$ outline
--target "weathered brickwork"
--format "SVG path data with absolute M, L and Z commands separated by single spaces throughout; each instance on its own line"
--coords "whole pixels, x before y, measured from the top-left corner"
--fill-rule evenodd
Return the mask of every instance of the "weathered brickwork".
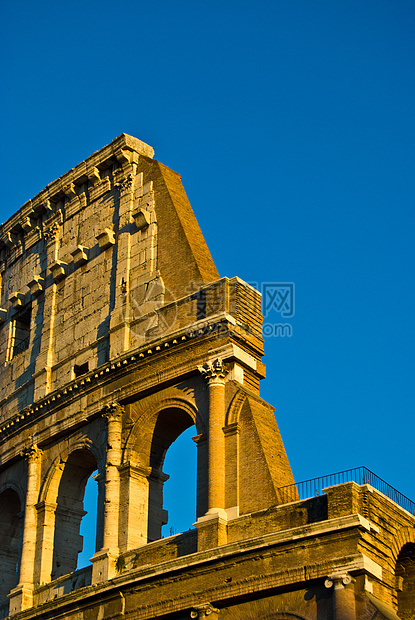
M 153 149 L 135 138 L 123 134 L 43 190 L 0 227 L 1 306 L 0 311 L 0 539 L 0 617 L 86 620 L 172 618 L 333 620 L 414 619 L 415 547 L 415 517 L 368 484 L 349 482 L 324 489 L 324 493 L 301 501 L 271 406 L 259 397 L 259 382 L 265 375 L 260 294 L 238 278 L 220 278 L 177 174 L 153 159 Z M 169 474 L 162 469 L 167 450 L 180 434 L 193 425 L 197 454 L 197 497 L 194 529 L 163 539 L 160 530 L 167 520 L 162 491 Z M 86 481 L 93 474 L 98 484 L 98 501 L 95 551 L 91 566 L 77 570 Z

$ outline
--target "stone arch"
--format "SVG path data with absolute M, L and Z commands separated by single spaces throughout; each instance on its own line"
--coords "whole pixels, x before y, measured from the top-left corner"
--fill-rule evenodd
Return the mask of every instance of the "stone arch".
M 23 512 L 25 505 L 25 493 L 20 484 L 19 484 L 12 480 L 9 480 L 0 485 L 0 496 L 5 490 L 10 489 L 16 492 L 19 498 L 21 506 Z
M 169 388 L 130 405 L 130 418 L 133 425 L 125 444 L 123 461 L 135 461 L 139 458 L 139 464 L 146 467 L 150 467 L 150 455 L 151 441 L 148 439 L 153 436 L 154 429 L 156 425 L 158 417 L 161 411 L 170 410 L 181 410 L 187 413 L 195 425 L 198 434 L 202 434 L 206 432 L 206 424 L 199 412 L 194 400 L 191 396 L 176 388 Z M 134 447 L 140 445 L 139 455 Z
M 194 424 L 199 434 L 205 433 L 205 425 L 192 395 L 176 388 L 170 388 L 129 405 L 129 413 L 133 426 L 125 443 L 122 471 L 128 472 L 122 481 L 123 497 L 129 497 L 129 511 L 121 518 L 131 523 L 139 524 L 140 533 L 134 538 L 134 547 L 161 538 L 161 528 L 167 521 L 167 514 L 163 507 L 163 485 L 168 478 L 163 471 L 163 465 L 166 452 L 179 435 Z M 126 524 L 122 529 L 126 530 L 130 529 Z M 134 478 L 131 474 L 133 467 L 135 472 Z M 201 457 L 198 450 L 198 462 Z
M 105 453 L 98 448 L 91 439 L 85 437 L 69 443 L 52 462 L 44 478 L 40 493 L 40 502 L 56 502 L 58 494 L 58 490 L 65 464 L 72 453 L 79 450 L 86 450 L 91 452 L 95 458 L 99 473 L 103 474 L 105 470 Z
M 415 528 L 407 526 L 400 529 L 395 536 L 391 546 L 392 558 L 395 565 L 402 548 L 409 543 L 415 543 Z
M 38 554 L 35 570 L 35 583 L 46 583 L 59 576 L 76 570 L 78 555 L 83 543 L 79 533 L 81 521 L 85 513 L 83 509 L 83 499 L 86 483 L 91 473 L 96 469 L 103 474 L 105 470 L 105 444 L 101 447 L 88 437 L 76 435 L 68 439 L 63 446 L 59 446 L 59 455 L 54 458 L 43 478 L 37 507 L 38 513 Z M 103 485 L 99 488 L 98 515 L 96 533 L 96 546 L 99 546 L 102 535 L 103 503 Z M 68 485 L 69 470 L 67 470 L 68 463 L 74 477 L 78 482 L 78 489 L 65 494 L 65 489 Z M 79 467 L 74 466 L 74 462 L 79 460 Z M 105 479 L 102 474 L 101 482 Z
M 82 518 L 85 514 L 83 503 L 86 484 L 90 476 L 98 467 L 96 459 L 92 451 L 84 447 L 78 448 L 70 453 L 64 464 L 60 478 L 56 500 L 55 523 L 55 532 L 53 546 L 53 556 L 51 578 L 53 579 L 72 572 L 76 570 L 77 566 L 78 555 L 83 546 L 83 540 L 80 534 L 80 527 Z
M 415 532 L 413 528 L 406 527 L 401 530 L 395 540 L 393 551 L 395 561 L 396 603 L 399 617 L 403 620 L 411 620 L 413 617 L 413 611 L 415 604 Z M 399 544 L 399 551 L 397 556 L 394 555 Z
M 24 510 L 23 495 L 19 486 L 11 482 L 4 484 L 0 487 L 0 560 L 1 564 L 0 579 L 0 609 L 4 606 L 8 607 L 8 601 L 7 594 L 18 584 L 19 576 L 19 567 L 21 554 L 23 530 L 23 518 Z
M 235 394 L 230 404 L 226 417 L 226 426 L 229 426 L 238 422 L 240 414 L 247 398 L 246 394 L 241 390 L 239 389 Z

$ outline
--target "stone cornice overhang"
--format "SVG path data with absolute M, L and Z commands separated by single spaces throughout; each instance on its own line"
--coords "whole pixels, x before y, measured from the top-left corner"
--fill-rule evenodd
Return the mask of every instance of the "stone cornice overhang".
M 138 139 L 123 133 L 115 139 L 108 145 L 97 151 L 73 168 L 48 185 L 32 199 L 28 201 L 4 223 L 0 227 L 0 246 L 10 246 L 11 240 L 10 235 L 25 231 L 25 221 L 41 211 L 49 211 L 48 205 L 57 201 L 63 196 L 68 195 L 68 191 L 74 192 L 74 187 L 88 180 L 92 180 L 92 184 L 100 181 L 100 172 L 111 166 L 115 162 L 123 163 L 130 161 L 138 160 L 139 155 L 153 159 L 154 153 L 153 148 Z
M 151 566 L 134 570 L 114 578 L 107 582 L 83 588 L 18 614 L 15 618 L 28 619 L 33 617 L 52 618 L 62 618 L 67 614 L 99 604 L 104 604 L 119 597 L 125 599 L 129 592 L 147 591 L 147 602 L 153 593 L 153 602 L 149 602 L 128 613 L 128 618 L 138 620 L 161 617 L 175 612 L 184 611 L 202 602 L 210 602 L 220 607 L 255 594 L 301 586 L 307 587 L 313 582 L 325 579 L 334 571 L 355 574 L 364 573 L 379 579 L 382 573 L 377 573 L 376 565 L 356 550 L 355 554 L 345 557 L 339 548 L 339 557 L 332 557 L 309 565 L 269 572 L 264 562 L 262 573 L 262 561 L 288 544 L 311 544 L 324 538 L 354 532 L 358 537 L 362 531 L 370 531 L 371 523 L 358 513 L 245 540 L 209 550 L 198 552 Z M 199 576 L 209 574 L 215 576 L 201 592 L 188 585 L 184 594 L 180 592 L 179 582 L 189 581 Z M 255 568 L 250 577 L 238 579 L 234 563 L 255 562 Z M 173 582 L 177 584 L 175 599 L 163 599 L 162 586 Z M 233 576 L 231 581 L 224 579 L 231 567 Z
M 106 363 L 47 395 L 0 424 L 0 445 L 14 439 L 24 429 L 29 427 L 86 397 L 93 392 L 102 391 L 101 397 L 87 406 L 80 409 L 78 413 L 70 416 L 64 423 L 71 427 L 79 426 L 100 415 L 104 407 L 117 400 L 125 404 L 139 393 L 143 396 L 151 391 L 168 385 L 184 377 L 199 374 L 198 366 L 209 358 L 221 357 L 229 361 L 235 360 L 262 378 L 264 374 L 264 365 L 241 347 L 244 329 L 238 325 L 233 317 L 223 313 L 195 323 L 165 337 L 150 342 L 134 350 L 130 350 L 116 359 Z M 188 348 L 192 349 L 192 358 L 172 363 L 171 358 L 162 370 L 153 375 L 150 368 L 166 357 L 176 353 L 179 359 Z M 20 447 L 12 445 L 9 451 L 3 450 L 1 466 L 20 454 Z M 115 390 L 109 389 L 113 382 L 121 383 L 124 378 L 125 384 Z M 144 376 L 131 380 L 131 375 L 141 370 Z M 37 435 L 38 444 L 41 445 L 42 437 Z M 7 400 L 1 404 L 7 407 Z

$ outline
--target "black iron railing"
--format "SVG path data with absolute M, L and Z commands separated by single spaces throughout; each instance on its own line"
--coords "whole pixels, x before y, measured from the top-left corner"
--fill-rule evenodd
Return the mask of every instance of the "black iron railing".
M 279 494 L 280 500 L 283 504 L 314 497 L 322 494 L 324 488 L 345 483 L 354 481 L 359 485 L 368 484 L 375 488 L 400 506 L 412 514 L 415 514 L 415 503 L 404 495 L 391 486 L 371 471 L 365 467 L 360 467 L 351 469 L 304 481 L 295 484 L 279 488 Z

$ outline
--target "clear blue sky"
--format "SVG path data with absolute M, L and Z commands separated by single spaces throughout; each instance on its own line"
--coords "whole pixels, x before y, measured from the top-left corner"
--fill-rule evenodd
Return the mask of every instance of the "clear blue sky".
M 307 0 L 176 2 L 93 1 L 64 3 L 23 1 L 2 4 L 0 34 L 3 61 L 1 87 L 2 176 L 1 216 L 3 220 L 44 186 L 124 131 L 153 145 L 158 159 L 182 174 L 184 185 L 221 275 L 237 275 L 250 282 L 295 282 L 297 311 L 291 320 L 292 338 L 266 338 L 267 379 L 263 382 L 261 395 L 276 407 L 276 415 L 297 481 L 363 464 L 414 500 L 414 217 L 414 117 L 415 3 L 402 0 Z M 268 319 L 277 323 L 280 318 L 275 312 Z

